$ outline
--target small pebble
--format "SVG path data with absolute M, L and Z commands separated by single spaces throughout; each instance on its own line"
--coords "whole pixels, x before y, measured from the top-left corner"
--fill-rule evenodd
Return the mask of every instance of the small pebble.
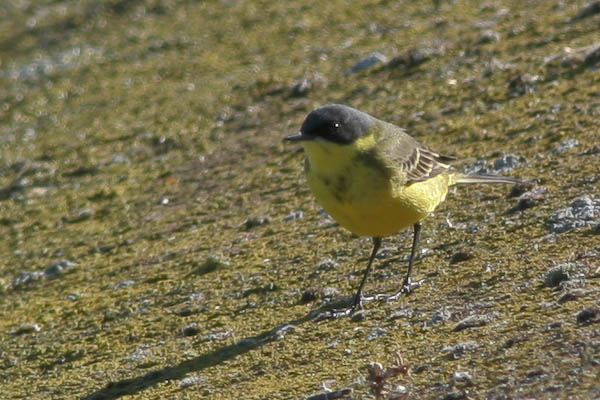
M 308 288 L 303 291 L 301 295 L 300 304 L 304 304 L 309 303 L 317 299 L 318 297 L 318 289 L 314 288 Z
M 113 286 L 113 289 L 116 290 L 129 287 L 134 285 L 135 283 L 135 281 L 131 280 L 127 280 L 118 283 Z
M 243 224 L 246 230 L 249 230 L 255 227 L 268 224 L 271 220 L 267 217 L 250 217 L 245 220 Z
M 299 210 L 297 210 L 288 215 L 283 218 L 283 221 L 290 221 L 298 219 L 302 219 L 304 216 L 303 211 Z
M 480 346 L 478 342 L 474 341 L 468 341 L 459 343 L 449 346 L 444 346 L 442 349 L 443 352 L 448 353 L 448 355 L 451 359 L 456 360 L 460 358 L 468 352 L 474 351 L 476 349 Z
M 14 279 L 11 285 L 13 289 L 17 289 L 30 284 L 33 282 L 38 280 L 43 277 L 44 273 L 40 271 L 34 271 L 32 272 L 24 272 L 22 273 Z
M 41 328 L 39 324 L 35 323 L 24 323 L 11 332 L 10 333 L 16 336 L 26 334 L 40 332 Z
M 304 78 L 299 81 L 295 83 L 291 89 L 290 94 L 293 97 L 303 97 L 308 95 L 308 93 L 312 88 L 312 84 L 308 79 Z
M 508 87 L 510 95 L 514 97 L 518 97 L 523 95 L 534 91 L 540 78 L 538 75 L 528 74 L 530 73 L 525 73 L 517 76 L 508 81 Z
M 469 260 L 469 259 L 474 258 L 472 254 L 466 251 L 459 251 L 455 253 L 454 253 L 450 260 L 450 264 L 453 264 Z
M 600 199 L 596 199 L 588 195 L 583 195 L 573 200 L 569 206 L 556 212 L 547 219 L 550 231 L 553 233 L 562 233 L 567 231 L 585 226 L 593 226 L 598 224 L 598 217 L 600 217 Z
M 192 322 L 182 328 L 182 335 L 188 337 L 197 335 L 200 331 L 200 327 L 198 323 Z
M 455 382 L 458 382 L 472 384 L 472 377 L 470 373 L 466 371 L 457 371 L 453 374 L 453 378 Z
M 367 338 L 369 340 L 373 340 L 379 338 L 379 337 L 387 335 L 388 333 L 387 329 L 383 328 L 376 328 L 373 332 L 368 335 Z
M 508 210 L 508 214 L 510 214 L 525 210 L 534 207 L 545 200 L 546 200 L 546 196 L 547 188 L 541 188 L 534 191 L 528 191 L 520 195 L 517 203 L 512 209 Z M 520 185 L 516 185 L 516 187 Z
M 554 287 L 558 286 L 562 282 L 567 281 L 570 279 L 569 275 L 569 271 L 573 270 L 574 265 L 570 263 L 566 263 L 557 266 L 548 271 L 545 276 L 544 281 L 544 285 L 548 287 Z
M 387 62 L 387 57 L 382 54 L 378 52 L 373 52 L 368 56 L 364 58 L 357 63 L 350 69 L 349 73 L 352 74 L 368 69 L 378 64 Z
M 579 288 L 577 289 L 573 289 L 562 294 L 560 298 L 556 301 L 560 304 L 562 304 L 572 300 L 587 296 L 591 292 L 584 289 Z
M 597 322 L 600 322 L 600 309 L 593 307 L 590 307 L 580 310 L 576 315 L 577 324 L 578 323 L 582 325 L 586 325 Z
M 188 376 L 184 378 L 180 381 L 179 386 L 182 389 L 201 384 L 206 382 L 207 378 L 202 376 L 192 375 L 193 376 Z
M 56 277 L 63 274 L 64 272 L 77 266 L 78 264 L 69 260 L 63 259 L 51 265 L 43 271 L 46 277 Z
M 486 30 L 481 33 L 479 37 L 479 43 L 483 44 L 496 42 L 500 41 L 501 37 L 500 33 L 496 31 L 490 30 Z
M 564 141 L 557 147 L 552 151 L 555 153 L 562 153 L 569 149 L 579 146 L 580 143 L 574 138 L 569 138 Z
M 493 318 L 493 316 L 489 314 L 485 315 L 472 315 L 463 319 L 457 323 L 453 329 L 455 332 L 470 328 L 483 326 L 488 324 Z
M 426 322 L 426 326 L 430 326 L 433 325 L 447 321 L 452 317 L 452 313 L 447 309 L 446 308 L 442 308 L 441 310 L 436 311 L 432 317 Z

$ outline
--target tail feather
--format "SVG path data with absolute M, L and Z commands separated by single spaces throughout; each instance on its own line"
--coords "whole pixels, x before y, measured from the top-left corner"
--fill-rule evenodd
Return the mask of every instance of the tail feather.
M 494 183 L 517 184 L 526 184 L 526 182 L 522 180 L 510 177 L 488 174 L 457 174 L 455 177 L 455 183 L 459 184 L 482 183 Z

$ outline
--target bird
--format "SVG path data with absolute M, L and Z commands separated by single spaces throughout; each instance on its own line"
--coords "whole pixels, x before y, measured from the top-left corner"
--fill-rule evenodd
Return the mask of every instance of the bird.
M 342 227 L 360 236 L 368 236 L 372 238 L 373 247 L 363 276 L 352 302 L 351 312 L 362 306 L 363 289 L 382 243 L 382 238 L 393 235 L 409 227 L 413 226 L 413 239 L 407 270 L 401 289 L 396 295 L 410 292 L 413 286 L 419 286 L 412 282 L 412 274 L 423 222 L 445 199 L 449 188 L 455 184 L 488 183 L 521 184 L 525 182 L 515 178 L 489 174 L 476 174 L 461 173 L 449 165 L 456 157 L 438 154 L 409 135 L 404 129 L 346 105 L 338 104 L 326 104 L 310 112 L 296 133 L 286 136 L 283 140 L 302 144 L 306 155 L 304 169 L 308 184 L 316 199 L 330 216 Z

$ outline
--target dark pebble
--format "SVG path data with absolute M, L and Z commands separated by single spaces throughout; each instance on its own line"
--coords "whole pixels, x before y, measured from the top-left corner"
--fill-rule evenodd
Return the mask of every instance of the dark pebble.
M 200 332 L 200 328 L 198 324 L 196 323 L 191 323 L 182 328 L 182 335 L 187 337 L 196 335 Z
M 600 321 L 600 309 L 593 307 L 589 307 L 583 309 L 576 314 L 576 319 L 578 323 L 582 325 L 586 325 Z

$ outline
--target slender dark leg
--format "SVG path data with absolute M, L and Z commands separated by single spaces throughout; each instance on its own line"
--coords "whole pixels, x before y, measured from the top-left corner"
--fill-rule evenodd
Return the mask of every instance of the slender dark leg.
M 419 242 L 422 225 L 420 222 L 414 223 L 414 231 L 413 242 L 410 256 L 408 269 L 403 284 L 403 289 L 410 293 L 411 287 L 411 275 L 416 255 L 418 248 L 418 242 Z
M 355 296 L 352 308 L 353 310 L 360 306 L 361 300 L 362 291 L 368 276 L 371 270 L 374 259 L 381 245 L 382 239 L 379 237 L 373 237 L 373 249 L 368 262 L 367 268 Z

